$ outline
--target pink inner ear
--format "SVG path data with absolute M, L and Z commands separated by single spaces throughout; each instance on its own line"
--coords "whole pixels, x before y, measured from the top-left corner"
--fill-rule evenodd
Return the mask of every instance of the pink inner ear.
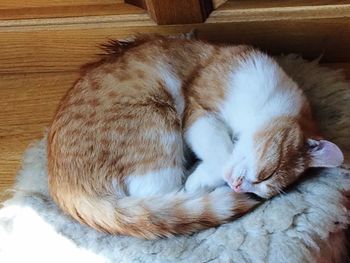
M 325 140 L 319 140 L 318 142 L 317 140 L 318 146 L 312 149 L 311 150 L 311 162 L 310 167 L 335 167 L 339 166 L 343 163 L 344 159 L 343 153 L 342 152 L 337 145 L 329 141 Z

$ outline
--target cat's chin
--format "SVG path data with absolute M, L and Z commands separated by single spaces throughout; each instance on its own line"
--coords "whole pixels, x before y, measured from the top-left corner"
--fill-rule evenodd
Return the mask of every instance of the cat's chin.
M 241 188 L 238 189 L 231 186 L 231 188 L 234 192 L 238 193 L 242 193 L 250 195 L 253 197 L 261 200 L 262 199 L 269 199 L 273 197 L 275 195 L 271 193 L 259 193 L 253 190 L 245 190 Z

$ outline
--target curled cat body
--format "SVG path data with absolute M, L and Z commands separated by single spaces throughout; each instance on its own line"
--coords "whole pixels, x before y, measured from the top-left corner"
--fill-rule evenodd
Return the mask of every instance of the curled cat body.
M 219 46 L 195 40 L 157 36 L 142 36 L 128 42 L 113 42 L 106 46 L 108 52 L 102 60 L 87 67 L 80 78 L 61 101 L 49 131 L 48 140 L 48 170 L 50 195 L 63 211 L 82 223 L 107 233 L 129 235 L 149 239 L 189 233 L 228 222 L 252 209 L 257 203 L 245 193 L 250 192 L 264 198 L 271 197 L 293 182 L 310 166 L 332 167 L 342 164 L 342 153 L 336 145 L 321 138 L 313 121 L 307 100 L 297 85 L 278 65 L 271 57 L 248 46 Z M 184 150 L 187 146 L 201 160 L 186 180 Z

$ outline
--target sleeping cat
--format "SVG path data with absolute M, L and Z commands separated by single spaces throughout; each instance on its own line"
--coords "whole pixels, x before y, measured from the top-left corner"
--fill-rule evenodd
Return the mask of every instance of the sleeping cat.
M 298 178 L 309 167 L 320 166 L 331 167 L 340 165 L 343 159 L 341 151 L 332 143 L 320 138 L 312 119 L 308 103 L 301 90 L 283 71 L 272 58 L 247 46 L 218 46 L 195 40 L 169 38 L 158 36 L 144 36 L 129 42 L 113 42 L 107 45 L 108 53 L 102 60 L 87 67 L 85 72 L 62 100 L 50 128 L 48 139 L 48 170 L 50 194 L 62 210 L 80 222 L 107 233 L 129 235 L 150 239 L 190 233 L 227 222 L 248 211 L 258 203 L 244 193 L 250 192 L 265 198 L 271 197 Z M 184 150 L 188 146 L 201 161 L 188 178 L 183 189 L 186 172 L 184 168 Z

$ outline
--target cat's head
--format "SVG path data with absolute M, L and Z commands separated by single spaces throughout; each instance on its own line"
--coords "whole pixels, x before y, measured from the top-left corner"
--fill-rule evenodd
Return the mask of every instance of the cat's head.
M 260 132 L 247 136 L 243 136 L 238 140 L 225 172 L 225 176 L 228 183 L 235 192 L 250 192 L 264 198 L 268 198 L 277 194 L 284 188 L 294 182 L 307 169 L 311 167 L 335 167 L 341 165 L 344 159 L 341 150 L 332 142 L 308 135 L 297 121 L 292 119 L 285 119 L 287 120 L 278 121 L 271 123 Z

